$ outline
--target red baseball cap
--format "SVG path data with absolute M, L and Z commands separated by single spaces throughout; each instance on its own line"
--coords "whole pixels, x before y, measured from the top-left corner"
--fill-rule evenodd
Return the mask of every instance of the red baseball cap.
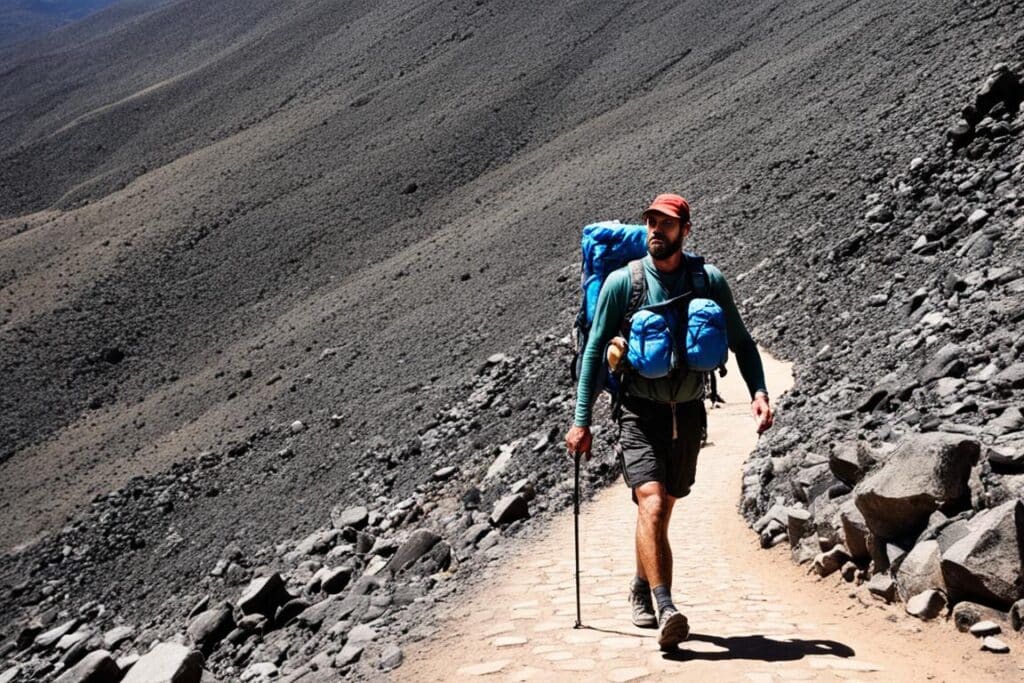
M 641 214 L 645 218 L 649 212 L 657 212 L 680 219 L 681 223 L 689 222 L 690 212 L 688 201 L 678 194 L 665 193 L 658 195 L 647 209 Z

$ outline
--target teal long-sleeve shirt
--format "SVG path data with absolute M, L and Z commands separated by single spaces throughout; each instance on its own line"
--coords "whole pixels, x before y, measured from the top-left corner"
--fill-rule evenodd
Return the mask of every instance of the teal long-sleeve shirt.
M 595 380 L 603 370 L 603 357 L 608 341 L 619 334 L 631 294 L 632 286 L 628 267 L 623 267 L 610 274 L 602 285 L 587 344 L 584 352 L 578 385 L 574 423 L 579 426 L 590 426 Z M 757 347 L 744 325 L 725 277 L 716 267 L 709 264 L 704 266 L 707 274 L 708 296 L 721 306 L 725 315 L 729 348 L 736 356 L 740 371 L 752 398 L 758 390 L 767 393 L 762 363 Z M 636 375 L 631 378 L 627 391 L 629 395 L 661 402 L 681 402 L 697 399 L 702 392 L 702 374 L 690 372 L 676 378 L 647 379 Z M 647 304 L 657 304 L 685 293 L 690 289 L 684 265 L 672 273 L 659 272 L 649 254 L 643 260 L 647 289 Z

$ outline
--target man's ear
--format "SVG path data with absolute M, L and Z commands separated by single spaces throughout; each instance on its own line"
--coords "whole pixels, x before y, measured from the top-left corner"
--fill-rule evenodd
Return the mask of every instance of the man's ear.
M 692 231 L 692 225 L 690 221 L 688 221 L 682 225 L 683 237 L 688 237 Z

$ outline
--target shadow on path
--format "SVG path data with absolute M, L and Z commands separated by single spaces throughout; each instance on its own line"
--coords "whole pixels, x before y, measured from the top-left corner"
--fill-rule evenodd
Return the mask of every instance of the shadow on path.
M 771 639 L 761 635 L 753 635 L 726 637 L 698 634 L 691 634 L 687 642 L 704 642 L 724 649 L 710 652 L 689 650 L 684 648 L 664 653 L 664 658 L 674 661 L 695 661 L 754 660 L 768 662 L 793 661 L 799 660 L 809 655 L 828 655 L 846 658 L 856 655 L 854 650 L 846 645 L 832 640 Z

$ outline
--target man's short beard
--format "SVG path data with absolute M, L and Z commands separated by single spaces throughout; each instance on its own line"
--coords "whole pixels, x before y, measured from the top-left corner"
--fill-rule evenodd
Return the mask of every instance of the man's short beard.
M 648 242 L 648 250 L 652 258 L 659 260 L 665 259 L 677 252 L 681 251 L 684 237 L 680 236 L 675 242 L 664 241 L 659 244 L 655 245 L 649 237 Z

